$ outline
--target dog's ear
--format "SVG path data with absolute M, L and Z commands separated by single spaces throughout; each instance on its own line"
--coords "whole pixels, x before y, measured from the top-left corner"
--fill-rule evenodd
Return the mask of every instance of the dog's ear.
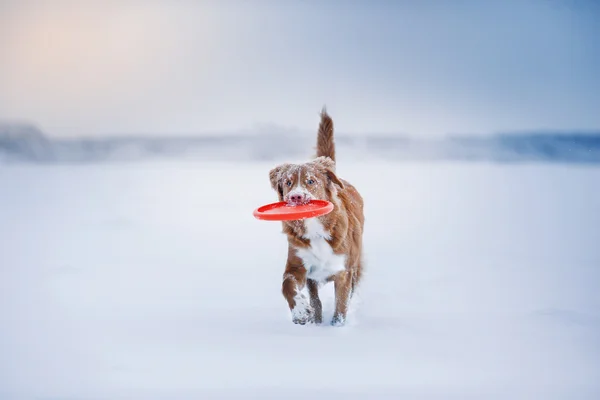
M 335 172 L 336 165 L 334 161 L 330 158 L 325 156 L 321 156 L 314 159 L 313 163 L 322 169 L 331 182 L 340 187 L 340 189 L 344 189 L 344 186 L 340 179 L 337 176 Z
M 326 174 L 330 180 L 332 182 L 337 185 L 340 189 L 344 189 L 344 185 L 334 172 L 328 169 L 326 172 Z
M 277 166 L 269 171 L 269 177 L 272 189 L 278 193 L 279 199 L 281 201 L 283 201 L 283 188 L 281 184 L 281 173 L 286 168 L 286 163 L 281 165 Z

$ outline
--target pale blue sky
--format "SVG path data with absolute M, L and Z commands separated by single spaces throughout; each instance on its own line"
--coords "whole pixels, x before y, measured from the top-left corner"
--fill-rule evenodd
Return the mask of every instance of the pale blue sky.
M 326 103 L 340 132 L 402 132 L 420 135 L 538 129 L 600 129 L 600 8 L 595 1 L 524 0 L 484 1 L 365 1 L 267 0 L 53 2 L 0 0 L 0 120 L 32 120 L 52 136 L 131 133 L 186 133 L 246 130 L 265 123 L 304 130 L 315 130 L 321 104 Z

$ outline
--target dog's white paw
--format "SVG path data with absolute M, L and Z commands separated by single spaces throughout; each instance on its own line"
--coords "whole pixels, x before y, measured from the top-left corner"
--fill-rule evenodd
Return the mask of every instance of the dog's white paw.
M 310 322 L 314 319 L 314 311 L 305 295 L 299 293 L 295 298 L 296 303 L 295 307 L 291 310 L 292 320 L 295 324 L 299 324 L 303 325 Z
M 331 325 L 335 327 L 340 327 L 344 326 L 346 322 L 346 318 L 344 316 L 340 315 L 334 315 L 333 319 L 332 317 Z

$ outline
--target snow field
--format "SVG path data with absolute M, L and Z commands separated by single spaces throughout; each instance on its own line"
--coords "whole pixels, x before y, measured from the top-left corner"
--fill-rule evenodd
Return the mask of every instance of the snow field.
M 204 163 L 164 162 L 76 166 L 11 166 L 0 168 L 0 399 L 85 399 L 312 398 L 511 399 L 597 399 L 600 395 L 600 241 L 600 169 L 554 165 L 498 165 L 458 163 L 354 163 L 339 161 L 338 174 L 353 183 L 366 199 L 365 277 L 344 328 L 331 327 L 333 284 L 323 287 L 324 326 L 294 326 L 280 289 L 287 248 L 279 223 L 254 220 L 251 210 L 276 198 L 267 181 L 271 163 Z

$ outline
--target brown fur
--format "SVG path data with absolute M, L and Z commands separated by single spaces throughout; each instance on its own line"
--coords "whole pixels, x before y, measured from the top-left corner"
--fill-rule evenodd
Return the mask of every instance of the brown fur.
M 335 147 L 333 136 L 333 121 L 323 108 L 317 139 L 317 157 L 310 161 L 302 164 L 282 164 L 272 169 L 269 173 L 272 188 L 277 192 L 280 201 L 288 201 L 288 193 L 300 190 L 311 198 L 328 200 L 334 204 L 334 211 L 318 218 L 328 236 L 326 240 L 335 255 L 346 255 L 344 269 L 325 278 L 323 283 L 307 278 L 307 269 L 297 253 L 297 249 L 311 249 L 311 238 L 305 236 L 307 227 L 304 220 L 285 221 L 281 224 L 288 240 L 288 255 L 282 285 L 282 293 L 291 311 L 297 311 L 293 319 L 294 323 L 304 324 L 308 322 L 322 323 L 322 307 L 318 292 L 319 284 L 334 281 L 336 304 L 332 324 L 343 325 L 346 319 L 348 303 L 360 280 L 362 273 L 362 241 L 364 221 L 363 208 L 363 199 L 355 187 L 345 180 L 338 178 L 336 174 Z M 305 286 L 309 291 L 308 305 L 304 313 L 296 310 L 298 297 Z
M 319 127 L 317 139 L 317 157 L 322 157 L 320 156 L 329 157 L 332 161 L 336 162 L 335 153 L 335 145 L 333 136 L 334 128 L 333 122 L 332 118 L 328 115 L 324 107 L 321 113 L 321 121 Z

